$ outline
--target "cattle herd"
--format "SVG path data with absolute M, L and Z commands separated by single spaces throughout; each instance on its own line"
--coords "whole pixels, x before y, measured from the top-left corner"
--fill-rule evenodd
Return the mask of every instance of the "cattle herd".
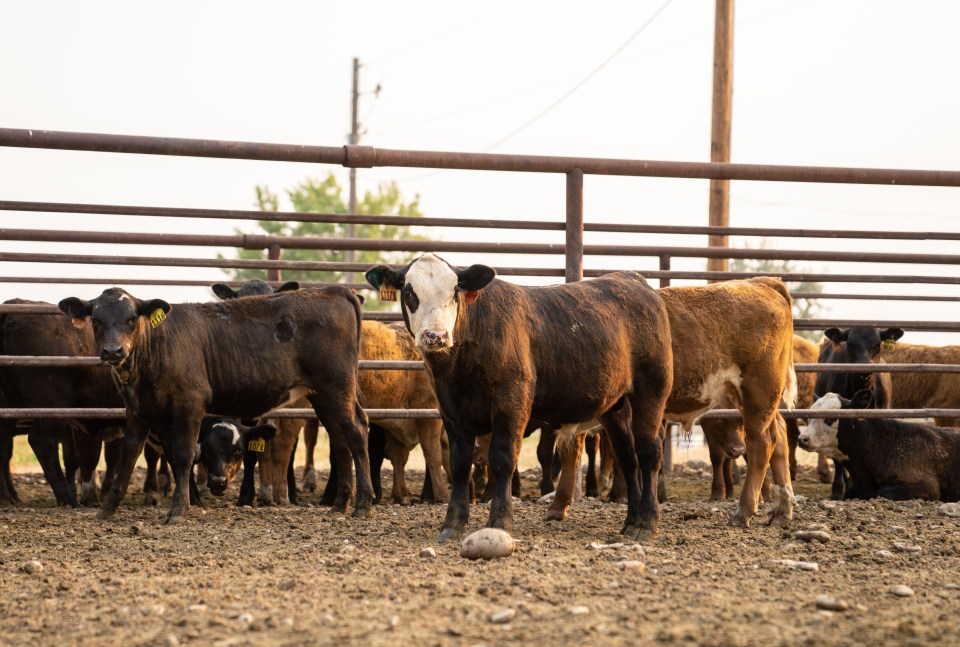
M 381 497 L 380 469 L 385 457 L 393 463 L 392 499 L 405 503 L 412 499 L 403 476 L 410 449 L 421 446 L 427 467 L 422 498 L 448 504 L 439 539 L 461 538 L 473 499 L 490 499 L 487 526 L 512 531 L 518 457 L 523 437 L 538 430 L 543 494 L 556 490 L 546 518 L 564 520 L 574 499 L 582 453 L 588 454 L 586 493 L 628 503 L 621 533 L 633 539 L 650 539 L 657 534 L 665 424 L 678 423 L 688 432 L 701 415 L 714 408 L 738 408 L 742 418 L 702 420 L 714 473 L 710 499 L 732 498 L 735 459 L 746 458 L 746 472 L 731 524 L 748 526 L 762 498 L 771 504 L 769 524 L 788 525 L 793 515 L 797 447 L 820 454 L 820 479 L 829 479 L 828 458 L 834 461 L 833 497 L 960 501 L 960 434 L 953 419 L 935 419 L 936 426 L 881 418 L 812 418 L 803 430 L 779 409 L 960 408 L 960 375 L 907 373 L 799 373 L 793 363 L 960 363 L 960 348 L 898 344 L 902 329 L 829 329 L 819 347 L 793 334 L 791 297 L 781 280 L 761 277 L 696 287 L 653 288 L 636 272 L 617 272 L 584 282 L 525 288 L 498 279 L 488 265 L 455 268 L 435 255 L 425 253 L 400 270 L 379 264 L 365 274 L 383 300 L 399 300 L 403 324 L 361 321 L 361 298 L 343 286 L 304 290 L 290 282 L 275 290 L 256 280 L 237 291 L 221 283 L 212 287 L 220 302 L 172 304 L 112 287 L 90 301 L 71 296 L 59 302 L 63 316 L 0 314 L 0 355 L 97 356 L 110 367 L 0 366 L 0 406 L 14 408 L 125 408 L 126 419 L 3 419 L 0 423 L 0 506 L 19 503 L 10 468 L 14 435 L 25 433 L 59 505 L 100 505 L 100 518 L 112 516 L 125 497 L 137 459 L 144 453 L 148 467 L 144 495 L 148 504 L 173 483 L 168 523 L 180 521 L 205 492 L 222 497 L 243 465 L 238 505 L 297 503 L 293 459 L 301 429 L 308 449 L 301 487 L 317 488 L 313 459 L 319 424 L 329 433 L 332 467 L 321 502 L 363 517 Z M 439 409 L 440 419 L 368 420 L 364 408 Z M 357 370 L 359 360 L 423 360 L 426 370 Z M 312 407 L 317 421 L 269 416 L 281 407 Z M 96 473 L 102 450 L 107 467 L 101 484 Z

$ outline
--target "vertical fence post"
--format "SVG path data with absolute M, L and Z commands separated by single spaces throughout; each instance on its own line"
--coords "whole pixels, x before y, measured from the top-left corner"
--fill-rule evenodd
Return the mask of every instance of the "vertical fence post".
M 660 271 L 669 271 L 671 268 L 671 256 L 666 254 L 659 256 L 659 267 Z M 671 279 L 669 277 L 659 278 L 659 287 L 669 287 L 671 283 Z
M 673 450 L 672 433 L 673 425 L 670 423 L 666 423 L 662 462 L 662 469 L 663 473 L 668 474 L 672 472 L 672 456 Z M 659 270 L 668 272 L 671 268 L 671 255 L 664 254 L 659 256 Z M 659 279 L 659 286 L 662 288 L 670 286 L 671 281 L 669 277 Z
M 577 168 L 566 173 L 566 207 L 565 282 L 575 282 L 583 279 L 583 234 L 584 230 L 583 207 L 583 173 L 581 169 Z
M 268 260 L 280 260 L 281 256 L 281 247 L 278 245 L 272 245 L 268 247 Z M 278 282 L 281 280 L 281 270 L 278 268 L 271 268 L 267 270 L 267 281 Z

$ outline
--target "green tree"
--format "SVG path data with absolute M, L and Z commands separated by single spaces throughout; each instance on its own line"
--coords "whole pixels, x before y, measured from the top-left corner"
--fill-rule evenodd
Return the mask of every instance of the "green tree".
M 771 259 L 731 259 L 730 272 L 746 272 L 769 273 L 776 275 L 792 274 L 807 271 L 797 267 L 794 261 Z M 793 313 L 795 318 L 815 318 L 826 314 L 828 309 L 818 300 L 814 298 L 802 298 L 793 300 Z M 804 281 L 800 282 L 786 282 L 791 293 L 798 292 L 819 294 L 823 292 L 823 284 L 818 282 Z M 820 341 L 822 335 L 820 331 L 804 330 L 795 330 L 796 334 L 816 343 Z M 771 249 L 769 244 L 764 238 L 756 249 Z
M 344 198 L 344 192 L 333 172 L 323 178 L 308 178 L 293 188 L 285 191 L 296 212 L 348 214 L 348 206 Z M 418 194 L 410 201 L 405 201 L 395 182 L 379 184 L 376 192 L 367 191 L 358 202 L 358 214 L 363 215 L 392 215 L 422 217 Z M 347 234 L 347 225 L 340 223 L 325 223 L 258 220 L 258 227 L 266 234 L 287 237 L 344 238 Z M 355 227 L 357 237 L 384 240 L 428 240 L 427 236 L 411 233 L 411 226 L 359 224 Z M 346 258 L 346 252 L 341 250 L 283 249 L 281 259 L 288 260 L 343 262 Z M 414 254 L 403 252 L 356 251 L 355 262 L 373 265 L 379 263 L 406 263 Z M 345 279 L 343 272 L 283 270 L 283 280 L 341 282 Z M 279 196 L 266 187 L 256 186 L 256 200 L 259 210 L 267 212 L 279 212 Z M 266 270 L 252 269 L 226 269 L 235 280 L 247 280 L 253 278 L 265 278 Z M 264 259 L 265 253 L 260 250 L 240 250 L 237 257 L 243 259 Z M 375 307 L 380 302 L 376 299 L 368 299 L 366 304 Z

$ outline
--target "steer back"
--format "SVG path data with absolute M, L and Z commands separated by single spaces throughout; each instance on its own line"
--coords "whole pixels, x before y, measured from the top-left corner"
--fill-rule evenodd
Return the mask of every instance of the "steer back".
M 960 373 L 895 373 L 890 375 L 892 394 L 891 408 L 960 408 Z M 898 343 L 893 349 L 881 351 L 884 361 L 891 363 L 922 364 L 960 364 L 960 346 L 933 346 Z M 960 418 L 934 418 L 937 427 L 960 427 Z

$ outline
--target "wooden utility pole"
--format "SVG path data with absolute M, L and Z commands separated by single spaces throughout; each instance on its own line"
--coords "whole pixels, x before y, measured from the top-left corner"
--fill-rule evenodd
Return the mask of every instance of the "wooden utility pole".
M 732 103 L 734 0 L 716 0 L 713 81 L 713 100 L 710 162 L 730 163 Z M 710 180 L 709 212 L 709 226 L 729 227 L 729 180 Z M 708 259 L 707 267 L 708 271 L 728 271 L 728 259 L 724 258 Z M 709 247 L 729 247 L 728 236 L 710 235 L 708 243 Z
M 351 130 L 348 142 L 351 146 L 359 143 L 360 138 L 358 112 L 359 94 L 359 74 L 360 64 L 358 58 L 353 58 L 352 88 L 352 107 Z M 349 168 L 349 201 L 348 210 L 350 215 L 356 215 L 358 206 L 357 201 L 356 168 Z M 356 223 L 347 223 L 347 238 L 356 238 Z M 354 249 L 345 251 L 345 262 L 352 263 L 355 259 Z M 350 271 L 346 276 L 347 282 L 354 282 L 354 276 Z

